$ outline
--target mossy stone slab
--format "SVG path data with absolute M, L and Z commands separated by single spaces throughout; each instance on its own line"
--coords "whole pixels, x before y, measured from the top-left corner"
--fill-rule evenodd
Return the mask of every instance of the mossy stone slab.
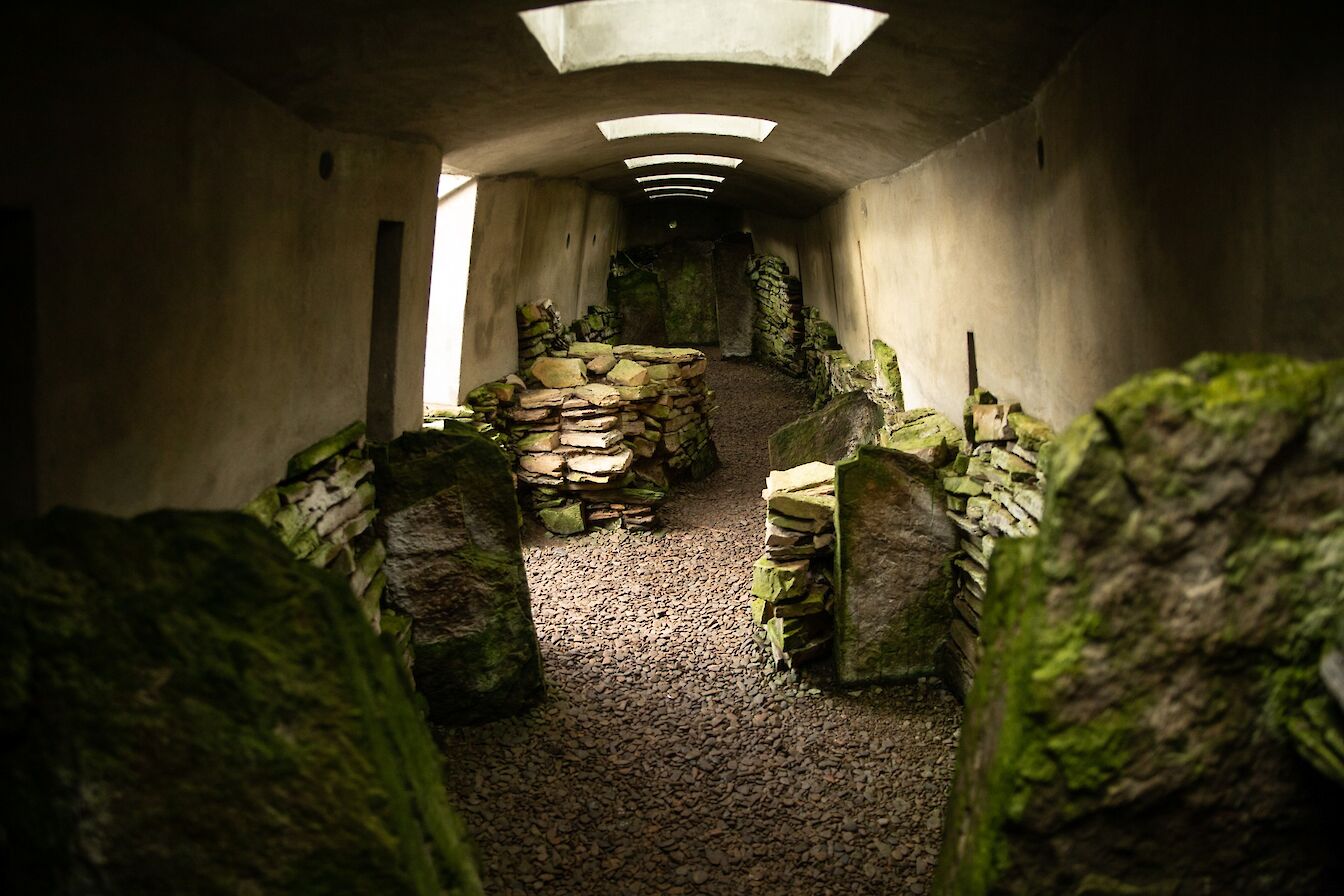
M 867 445 L 836 466 L 836 631 L 835 650 L 837 677 L 846 683 L 907 679 L 934 673 L 951 622 L 952 556 L 958 548 L 955 528 L 947 516 L 943 487 L 935 469 L 912 455 Z
M 863 391 L 853 391 L 837 396 L 820 409 L 805 415 L 775 431 L 768 439 L 771 469 L 787 469 L 813 461 L 833 464 L 851 454 L 859 445 L 876 443 L 883 423 L 882 410 Z
M 479 894 L 482 890 L 459 822 L 446 801 L 440 756 L 422 719 L 392 640 L 375 635 L 344 580 L 296 560 L 262 525 L 240 513 L 156 512 L 129 521 L 62 509 L 0 537 L 0 654 L 4 663 L 0 726 L 5 733 L 4 762 L 0 764 L 0 830 L 4 831 L 8 893 L 335 893 Z
M 1281 357 L 1204 355 L 1180 368 L 1143 374 L 1109 393 L 1054 440 L 1039 536 L 999 541 L 994 548 L 981 626 L 984 654 L 967 701 L 935 892 L 944 896 L 1057 893 L 1181 893 L 1190 890 L 1256 896 L 1334 892 L 1344 872 L 1338 834 L 1344 795 L 1315 747 L 1344 732 L 1344 717 L 1323 718 L 1314 711 L 1327 694 L 1318 669 L 1344 618 L 1344 362 L 1309 364 Z
M 373 450 L 379 504 L 378 531 L 386 545 L 387 603 L 413 620 L 417 685 L 425 697 L 433 720 L 441 724 L 462 724 L 521 712 L 544 697 L 544 684 L 521 549 L 520 516 L 508 460 L 489 439 L 464 424 L 446 420 L 444 431 L 411 432 Z

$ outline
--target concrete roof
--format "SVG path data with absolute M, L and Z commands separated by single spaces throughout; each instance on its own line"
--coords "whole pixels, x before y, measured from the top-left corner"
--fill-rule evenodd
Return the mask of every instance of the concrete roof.
M 759 66 L 712 63 L 647 63 L 559 74 L 515 13 L 547 3 L 503 0 L 240 0 L 226 4 L 184 4 L 148 15 L 157 25 L 224 69 L 314 124 L 354 132 L 432 140 L 444 150 L 445 169 L 486 176 L 518 173 L 581 178 L 631 199 L 641 194 L 623 158 L 674 151 L 742 156 L 746 162 L 730 176 L 713 200 L 790 216 L 806 216 L 860 181 L 892 173 L 1026 103 L 1105 4 L 1102 0 L 869 0 L 860 4 L 889 13 L 891 18 L 831 76 Z M 780 124 L 764 143 L 726 137 L 654 136 L 607 142 L 594 125 L 598 120 L 660 112 L 702 112 L 766 117 Z

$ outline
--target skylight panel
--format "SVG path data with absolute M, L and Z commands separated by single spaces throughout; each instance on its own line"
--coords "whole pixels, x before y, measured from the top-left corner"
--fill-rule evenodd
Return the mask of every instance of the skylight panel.
M 764 119 L 741 116 L 689 113 L 668 113 L 638 116 L 599 122 L 597 126 L 608 140 L 614 140 L 640 136 L 674 134 L 702 134 L 743 138 L 762 142 L 776 126 L 776 122 Z
M 652 200 L 673 198 L 709 199 L 708 194 L 700 193 L 667 192 L 661 193 L 648 194 L 648 198 Z
M 699 164 L 735 168 L 742 163 L 742 159 L 716 155 L 690 154 L 678 154 L 674 153 L 645 156 L 625 159 L 625 163 L 629 169 L 668 164 Z
M 724 176 L 695 173 L 680 173 L 678 174 L 665 174 L 638 176 L 635 180 L 640 183 L 673 180 L 692 180 L 721 183 L 725 180 Z
M 704 61 L 777 66 L 829 75 L 888 18 L 887 14 L 841 3 L 818 0 L 582 0 L 518 13 L 559 73 L 630 63 L 669 61 Z
M 689 185 L 677 185 L 673 186 L 648 186 L 644 187 L 645 191 L 650 193 L 662 191 L 685 191 L 710 193 L 714 193 L 714 188 L 708 187 Z

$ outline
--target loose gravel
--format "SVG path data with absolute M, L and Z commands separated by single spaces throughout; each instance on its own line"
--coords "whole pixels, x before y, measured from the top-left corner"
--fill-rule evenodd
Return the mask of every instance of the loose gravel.
M 774 672 L 747 612 L 751 562 L 761 553 L 768 434 L 808 409 L 797 382 L 751 363 L 713 360 L 708 374 L 721 404 L 713 425 L 723 468 L 704 481 L 683 486 L 661 512 L 666 532 L 642 535 L 605 531 L 574 539 L 553 539 L 530 527 L 525 550 L 533 607 L 549 683 L 548 701 L 523 717 L 475 727 L 436 731 L 447 760 L 447 786 L 475 841 L 487 893 L 608 894 L 918 894 L 929 892 L 961 715 L 956 701 L 934 682 L 847 691 L 835 685 L 824 660 L 798 675 Z

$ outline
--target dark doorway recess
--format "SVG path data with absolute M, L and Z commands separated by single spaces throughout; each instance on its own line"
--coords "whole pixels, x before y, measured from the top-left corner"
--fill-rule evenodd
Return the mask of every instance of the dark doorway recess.
M 0 410 L 0 432 L 7 434 L 0 441 L 0 468 L 9 472 L 9 483 L 0 493 L 0 521 L 27 518 L 37 513 L 36 424 L 35 404 L 37 323 L 34 220 L 30 209 L 0 208 L 0 295 L 4 304 L 0 319 Z
M 383 220 L 378 226 L 375 256 L 366 420 L 370 438 L 385 442 L 396 436 L 394 416 L 398 330 L 401 293 L 401 273 L 404 236 L 404 222 Z

